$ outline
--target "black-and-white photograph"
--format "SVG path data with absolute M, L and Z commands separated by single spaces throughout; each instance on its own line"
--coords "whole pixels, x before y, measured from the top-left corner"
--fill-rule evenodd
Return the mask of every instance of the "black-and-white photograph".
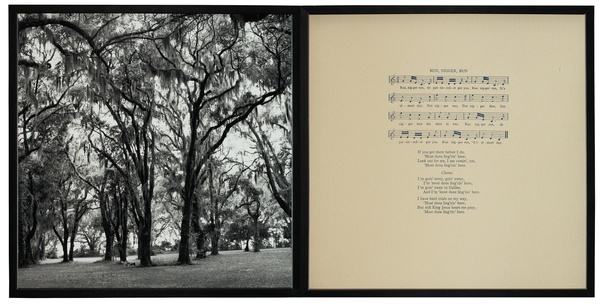
M 17 17 L 16 100 L 16 147 L 18 158 L 18 200 L 10 203 L 18 205 L 18 245 L 10 249 L 17 252 L 17 289 L 198 288 L 292 288 L 292 15 L 254 13 L 232 14 L 158 13 L 19 13 Z

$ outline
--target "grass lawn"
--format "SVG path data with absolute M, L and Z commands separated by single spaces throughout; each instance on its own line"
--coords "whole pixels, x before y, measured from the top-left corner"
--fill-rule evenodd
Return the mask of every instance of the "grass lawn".
M 237 251 L 224 251 L 216 256 L 210 256 L 202 260 L 193 260 L 193 265 L 181 266 L 174 265 L 178 255 L 174 253 L 158 255 L 151 258 L 155 264 L 172 266 L 140 267 L 128 267 L 121 265 L 117 261 L 111 262 L 98 262 L 99 258 L 76 259 L 70 263 L 59 263 L 48 261 L 28 268 L 18 269 L 17 276 L 17 288 L 291 288 L 292 282 L 292 252 L 290 248 L 280 248 L 276 249 L 263 249 L 260 253 Z M 139 261 L 128 259 L 138 265 Z

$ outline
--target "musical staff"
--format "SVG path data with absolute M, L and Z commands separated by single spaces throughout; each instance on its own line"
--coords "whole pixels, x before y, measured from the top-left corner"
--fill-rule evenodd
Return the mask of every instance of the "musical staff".
M 491 122 L 498 121 L 505 121 L 509 119 L 509 114 L 505 112 L 410 112 L 390 111 L 388 114 L 388 119 L 392 121 L 397 120 L 478 120 Z
M 509 83 L 509 76 L 445 76 L 423 75 L 394 75 L 389 75 L 389 83 L 392 85 L 399 83 L 424 85 L 437 84 L 445 84 L 449 85 L 464 84 L 481 84 L 497 86 L 498 85 L 504 85 Z
M 508 131 L 488 130 L 388 130 L 388 136 L 390 139 L 399 138 L 413 139 L 434 138 L 446 138 L 463 139 L 467 140 L 472 139 L 480 139 L 499 140 L 508 138 Z
M 398 102 L 412 103 L 433 102 L 503 102 L 509 102 L 509 94 L 448 94 L 406 93 L 399 93 L 393 92 L 388 94 L 388 99 L 391 103 Z

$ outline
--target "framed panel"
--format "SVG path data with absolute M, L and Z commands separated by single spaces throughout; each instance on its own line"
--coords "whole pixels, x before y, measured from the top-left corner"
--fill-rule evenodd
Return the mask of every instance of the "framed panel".
M 299 99 L 299 7 L 185 6 L 10 6 L 10 124 L 11 212 L 10 296 L 17 297 L 212 296 L 299 296 L 300 235 L 299 208 L 291 203 L 302 194 L 294 188 L 297 141 L 292 122 Z
M 589 7 L 313 7 L 308 10 L 309 159 L 308 296 L 352 295 L 373 296 L 593 296 L 594 243 L 593 10 Z

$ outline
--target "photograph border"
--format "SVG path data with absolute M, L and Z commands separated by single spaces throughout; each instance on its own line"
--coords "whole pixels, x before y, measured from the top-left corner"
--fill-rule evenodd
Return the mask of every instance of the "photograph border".
M 9 133 L 9 168 L 10 176 L 17 176 L 17 160 L 18 156 L 17 145 L 17 106 L 16 102 L 17 96 L 17 15 L 23 13 L 193 13 L 218 14 L 250 14 L 254 13 L 287 14 L 292 16 L 292 102 L 293 120 L 301 121 L 306 112 L 300 100 L 300 76 L 301 71 L 299 53 L 300 6 L 238 6 L 200 5 L 9 5 Z M 9 188 L 9 278 L 9 297 L 34 298 L 82 298 L 105 297 L 265 297 L 288 297 L 301 295 L 300 281 L 302 241 L 301 237 L 301 203 L 292 204 L 292 278 L 289 288 L 171 288 L 167 289 L 147 288 L 62 288 L 58 289 L 32 288 L 18 288 L 17 283 L 18 203 L 18 178 L 11 178 Z M 297 124 L 293 124 L 292 135 L 292 156 L 293 164 L 292 171 L 293 201 L 300 202 L 304 199 L 300 166 L 306 154 L 297 151 L 301 148 L 300 139 L 302 135 L 298 129 Z

